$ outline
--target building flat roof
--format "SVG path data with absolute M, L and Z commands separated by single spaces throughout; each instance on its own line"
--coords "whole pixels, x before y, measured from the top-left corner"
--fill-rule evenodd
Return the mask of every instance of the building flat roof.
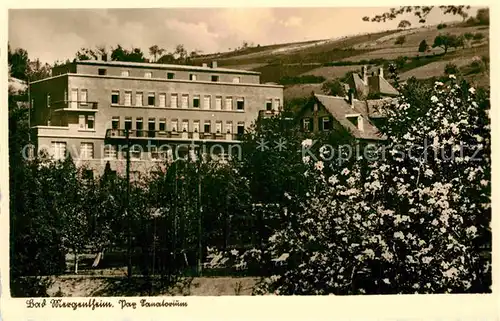
M 201 66 L 179 65 L 173 64 L 145 63 L 137 62 L 109 61 L 88 60 L 83 61 L 76 61 L 72 63 L 76 64 L 87 65 L 110 66 L 134 67 L 141 68 L 179 70 L 185 70 L 212 72 L 230 73 L 239 74 L 258 75 L 262 74 L 259 72 L 233 69 L 225 68 L 213 68 L 209 66 L 205 67 Z

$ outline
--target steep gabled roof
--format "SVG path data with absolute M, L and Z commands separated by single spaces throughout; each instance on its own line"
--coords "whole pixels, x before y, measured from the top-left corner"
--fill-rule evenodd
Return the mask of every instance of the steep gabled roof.
M 362 139 L 377 140 L 384 140 L 385 138 L 373 124 L 367 116 L 366 104 L 364 102 L 357 100 L 353 100 L 353 105 L 351 106 L 349 102 L 345 98 L 333 96 L 314 94 L 314 98 L 322 105 L 323 105 L 330 114 L 345 128 L 349 130 L 354 137 Z M 358 114 L 363 120 L 363 131 L 359 130 L 352 122 L 348 120 L 347 115 Z
M 379 92 L 384 95 L 388 95 L 395 96 L 399 94 L 399 92 L 384 78 L 379 76 L 375 76 L 379 78 Z

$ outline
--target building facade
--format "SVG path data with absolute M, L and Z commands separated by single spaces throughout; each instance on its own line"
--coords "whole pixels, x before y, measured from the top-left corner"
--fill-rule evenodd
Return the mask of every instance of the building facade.
M 263 113 L 280 110 L 283 103 L 283 86 L 260 83 L 260 74 L 256 72 L 218 68 L 215 62 L 210 66 L 191 66 L 105 61 L 77 61 L 53 68 L 52 77 L 31 83 L 31 118 L 32 134 L 35 138 L 37 151 L 45 150 L 56 159 L 64 157 L 68 153 L 79 163 L 90 167 L 98 174 L 103 172 L 105 163 L 109 162 L 112 169 L 121 173 L 124 169 L 125 152 L 130 145 L 131 171 L 135 172 L 144 170 L 153 164 L 162 162 L 166 157 L 177 157 L 179 151 L 198 149 L 210 153 L 226 153 L 239 143 L 238 137 Z

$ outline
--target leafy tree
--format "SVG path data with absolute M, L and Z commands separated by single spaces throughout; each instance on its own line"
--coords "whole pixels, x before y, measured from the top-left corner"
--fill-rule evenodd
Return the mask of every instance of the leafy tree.
M 97 60 L 97 53 L 93 50 L 89 48 L 82 48 L 75 54 L 75 58 L 80 61 L 93 60 Z
M 475 40 L 480 40 L 484 39 L 484 34 L 480 33 L 476 33 L 474 34 L 472 39 Z
M 419 45 L 418 52 L 424 53 L 425 52 L 429 49 L 429 45 L 427 43 L 425 39 L 421 41 Z
M 444 23 L 441 23 L 437 25 L 437 29 L 440 30 L 445 28 L 448 26 Z
M 489 104 L 488 93 L 476 92 L 465 83 L 458 84 L 451 78 L 447 84 L 437 83 L 432 87 L 410 80 L 401 90 L 402 94 L 394 105 L 387 105 L 388 123 L 383 129 L 388 138 L 386 145 L 382 145 L 364 168 L 359 160 L 344 166 L 329 166 L 330 162 L 316 160 L 309 170 L 302 172 L 305 177 L 313 176 L 319 183 L 315 189 L 295 207 L 277 210 L 282 215 L 286 215 L 286 222 L 275 230 L 262 250 L 255 249 L 241 253 L 224 253 L 234 267 L 243 267 L 255 261 L 268 259 L 281 265 L 270 269 L 269 274 L 257 286 L 255 293 L 288 294 L 339 294 L 468 293 L 491 293 L 491 176 Z
M 11 76 L 22 80 L 27 80 L 27 76 L 29 69 L 29 65 L 28 67 L 29 62 L 28 53 L 27 51 L 21 48 L 17 48 L 12 52 L 9 43 L 8 50 L 8 61 L 10 73 Z
M 405 29 L 411 26 L 411 23 L 407 20 L 401 20 L 399 24 L 398 23 L 398 28 L 401 29 Z
M 176 59 L 174 55 L 172 53 L 168 53 L 162 56 L 158 59 L 157 63 L 168 64 L 172 64 L 176 63 Z
M 337 96 L 345 97 L 347 94 L 345 90 L 345 87 L 340 81 L 336 80 L 330 80 L 332 81 L 327 81 L 323 83 L 321 88 L 324 93 L 328 95 Z
M 433 48 L 438 47 L 440 47 L 444 49 L 444 53 L 446 54 L 449 48 L 456 48 L 462 45 L 463 42 L 455 35 L 447 34 L 442 34 L 435 37 L 434 42 L 432 46 Z
M 173 53 L 176 58 L 177 59 L 182 62 L 186 60 L 188 56 L 187 50 L 185 49 L 184 45 L 180 44 L 178 44 L 175 49 L 174 53 Z
M 478 22 L 478 24 L 483 25 L 489 25 L 489 8 L 482 8 L 477 11 L 476 18 Z
M 444 73 L 448 75 L 457 75 L 459 72 L 458 68 L 455 64 L 451 63 L 449 63 L 445 66 Z
M 152 57 L 153 55 L 153 61 L 156 62 L 157 62 L 157 57 L 161 57 L 162 55 L 165 51 L 165 49 L 161 48 L 157 45 L 154 45 L 149 48 L 149 53 Z
M 52 66 L 46 63 L 44 64 L 41 63 L 38 58 L 37 59 L 33 61 L 29 61 L 28 68 L 28 76 L 31 81 L 34 81 L 50 77 L 52 72 Z
M 397 8 L 392 8 L 387 12 L 381 13 L 383 14 L 376 15 L 371 18 L 367 16 L 362 18 L 363 21 L 384 22 L 395 19 L 399 16 L 408 13 L 412 13 L 419 18 L 419 23 L 425 23 L 428 15 L 436 6 L 401 6 Z M 439 9 L 445 14 L 450 14 L 457 15 L 461 16 L 464 20 L 468 15 L 466 11 L 471 7 L 462 5 L 460 6 L 439 6 Z
M 147 62 L 147 59 L 145 58 L 143 53 L 140 48 L 133 48 L 130 50 L 124 49 L 121 45 L 117 45 L 117 47 L 112 50 L 111 55 L 111 59 L 114 61 L 140 62 Z
M 406 37 L 403 35 L 399 36 L 396 39 L 395 43 L 396 45 L 400 45 L 402 46 L 406 41 Z

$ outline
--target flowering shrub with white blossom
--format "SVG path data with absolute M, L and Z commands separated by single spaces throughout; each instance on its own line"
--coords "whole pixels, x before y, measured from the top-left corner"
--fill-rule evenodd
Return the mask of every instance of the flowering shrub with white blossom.
M 435 293 L 471 293 L 490 292 L 491 280 L 490 253 L 491 183 L 489 99 L 484 93 L 478 93 L 466 83 L 458 84 L 453 75 L 446 84 L 438 83 L 432 88 L 411 81 L 404 87 L 396 103 L 387 107 L 388 119 L 384 131 L 388 138 L 387 144 L 380 146 L 376 160 L 358 160 L 346 166 L 329 166 L 327 175 L 324 162 L 304 159 L 310 166 L 305 175 L 315 175 L 319 183 L 308 194 L 308 198 L 292 207 L 281 208 L 286 224 L 275 231 L 263 248 L 241 253 L 226 253 L 227 261 L 241 269 L 252 260 L 271 260 L 275 267 L 264 277 L 255 290 L 255 294 L 330 294 Z M 286 195 L 293 204 L 294 195 Z

